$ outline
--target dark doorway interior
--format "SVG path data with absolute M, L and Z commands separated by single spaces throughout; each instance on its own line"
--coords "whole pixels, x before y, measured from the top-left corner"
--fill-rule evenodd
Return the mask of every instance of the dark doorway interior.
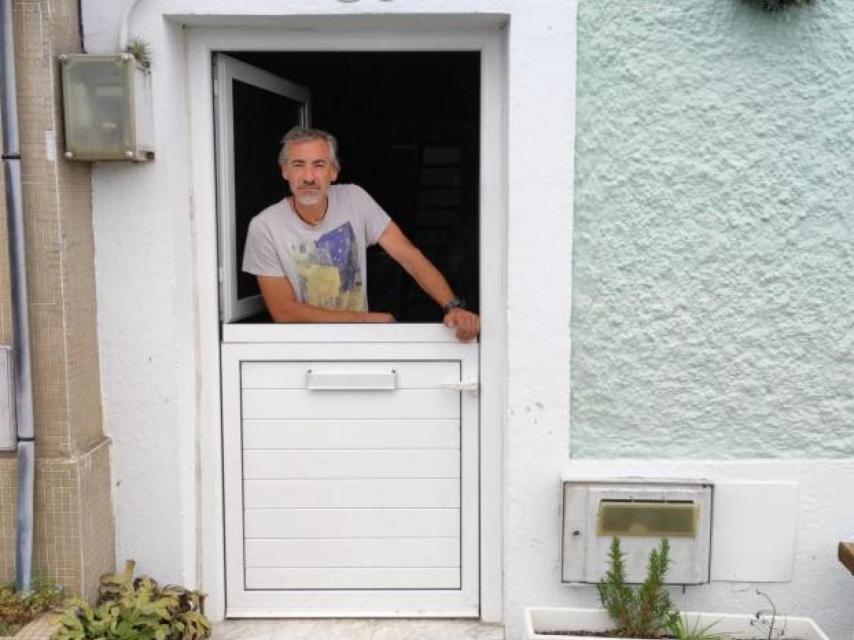
M 342 169 L 338 182 L 357 183 L 366 189 L 442 272 L 455 290 L 476 312 L 479 307 L 479 164 L 480 56 L 475 52 L 228 52 L 233 57 L 309 88 L 312 93 L 312 125 L 332 132 L 339 138 Z M 390 312 L 401 322 L 440 322 L 441 310 L 382 250 L 375 246 L 368 253 L 368 288 L 370 309 Z M 285 197 L 288 188 L 283 181 L 279 197 Z M 274 152 L 269 163 L 276 170 Z

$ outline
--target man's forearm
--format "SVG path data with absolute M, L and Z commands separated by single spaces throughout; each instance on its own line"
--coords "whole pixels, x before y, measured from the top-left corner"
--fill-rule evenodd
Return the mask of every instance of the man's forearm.
M 417 283 L 445 311 L 443 320 L 446 326 L 455 328 L 458 339 L 466 341 L 476 338 L 480 330 L 480 320 L 477 314 L 468 311 L 456 305 L 446 311 L 447 306 L 454 298 L 454 294 L 447 280 L 429 260 L 406 237 L 395 223 L 390 222 L 379 239 L 379 243 L 388 253 Z
M 441 273 L 417 248 L 408 263 L 401 265 L 424 291 L 440 306 L 444 306 L 454 297 L 454 293 L 446 279 Z
M 330 309 L 302 303 L 295 303 L 270 311 L 271 315 L 275 322 L 286 323 L 367 323 L 392 322 L 393 318 L 389 314 L 344 310 Z

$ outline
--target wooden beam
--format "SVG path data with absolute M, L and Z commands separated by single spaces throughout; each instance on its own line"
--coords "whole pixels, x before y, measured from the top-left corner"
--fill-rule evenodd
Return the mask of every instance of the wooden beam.
M 838 557 L 841 563 L 854 575 L 854 542 L 840 542 L 838 548 Z

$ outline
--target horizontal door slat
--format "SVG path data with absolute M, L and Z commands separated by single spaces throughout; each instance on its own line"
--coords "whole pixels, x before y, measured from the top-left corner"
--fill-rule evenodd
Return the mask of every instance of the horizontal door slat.
M 460 538 L 384 539 L 250 539 L 245 542 L 245 560 L 247 568 L 294 567 L 460 567 Z
M 459 450 L 405 450 L 383 451 L 331 451 L 249 450 L 244 452 L 244 478 L 250 479 L 321 478 L 459 478 Z
M 246 480 L 244 484 L 244 508 L 389 508 L 458 508 L 460 504 L 460 482 L 456 479 L 368 479 L 346 480 L 320 479 L 302 480 Z
M 304 419 L 300 420 L 244 420 L 243 425 L 243 444 L 245 449 L 383 449 L 460 448 L 460 424 L 458 420 L 316 420 Z
M 457 391 L 434 389 L 416 389 L 388 391 L 322 391 L 247 389 L 242 392 L 242 418 L 247 419 L 313 419 L 425 418 L 458 419 L 460 415 L 460 395 Z
M 460 569 L 454 568 L 257 568 L 246 569 L 246 589 L 451 589 L 460 589 Z
M 458 509 L 249 509 L 245 511 L 244 529 L 246 538 L 299 538 L 322 537 L 361 538 L 453 537 L 459 535 L 460 522 Z
M 386 373 L 392 370 L 396 372 L 397 388 L 401 389 L 414 388 L 438 388 L 442 383 L 459 381 L 460 364 L 455 361 L 417 362 L 396 361 L 374 362 L 368 361 L 346 362 L 307 362 L 243 362 L 241 370 L 241 386 L 245 389 L 305 389 L 307 372 L 326 374 L 367 374 Z

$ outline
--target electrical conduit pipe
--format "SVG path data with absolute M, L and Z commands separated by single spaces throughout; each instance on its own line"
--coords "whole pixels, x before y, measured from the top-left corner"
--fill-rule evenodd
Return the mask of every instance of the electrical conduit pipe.
M 19 591 L 29 592 L 32 575 L 33 541 L 33 511 L 35 450 L 29 329 L 23 209 L 22 200 L 19 134 L 18 128 L 12 0 L 0 0 L 0 115 L 2 119 L 3 161 L 7 218 L 7 229 L 10 267 L 16 427 L 17 431 L 17 480 L 16 585 Z

